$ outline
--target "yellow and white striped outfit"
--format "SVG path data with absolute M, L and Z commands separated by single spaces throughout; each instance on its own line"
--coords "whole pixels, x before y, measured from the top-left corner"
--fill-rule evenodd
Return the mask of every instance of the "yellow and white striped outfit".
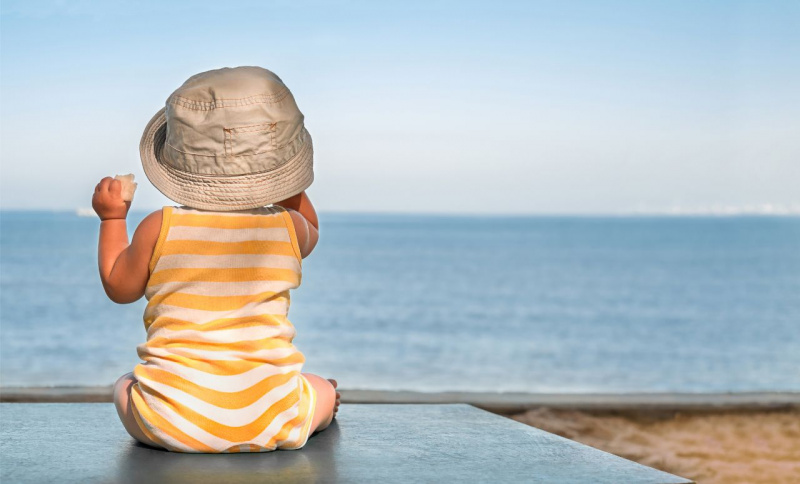
M 279 206 L 232 212 L 209 212 L 180 207 L 164 207 L 161 231 L 150 264 L 150 276 L 145 293 L 148 302 L 144 315 L 148 341 L 137 348 L 143 362 L 134 368 L 136 380 L 131 392 L 132 411 L 141 430 L 152 440 L 169 450 L 183 452 L 255 452 L 302 448 L 307 441 L 316 402 L 316 391 L 300 372 L 305 358 L 292 343 L 296 330 L 287 318 L 290 290 L 299 286 L 301 277 L 301 256 L 290 214 Z

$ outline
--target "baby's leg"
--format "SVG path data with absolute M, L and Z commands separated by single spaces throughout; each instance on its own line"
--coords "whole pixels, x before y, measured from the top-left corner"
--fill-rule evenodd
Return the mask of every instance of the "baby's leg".
M 317 400 L 314 414 L 311 425 L 311 430 L 312 434 L 325 429 L 330 424 L 338 409 L 340 397 L 340 393 L 336 391 L 337 381 L 330 379 L 327 380 L 314 374 L 306 373 L 302 373 L 315 389 L 317 394 Z
M 159 448 L 161 447 L 146 437 L 139 427 L 133 415 L 130 403 L 130 398 L 131 386 L 136 383 L 136 379 L 132 373 L 127 373 L 118 379 L 114 386 L 114 402 L 120 419 L 124 427 L 130 436 L 142 443 L 151 446 Z

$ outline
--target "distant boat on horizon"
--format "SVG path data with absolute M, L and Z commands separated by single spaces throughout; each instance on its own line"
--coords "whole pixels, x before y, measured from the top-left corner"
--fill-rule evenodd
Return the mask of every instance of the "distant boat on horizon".
M 77 216 L 84 217 L 94 217 L 95 213 L 93 209 L 91 208 L 77 208 L 75 212 Z

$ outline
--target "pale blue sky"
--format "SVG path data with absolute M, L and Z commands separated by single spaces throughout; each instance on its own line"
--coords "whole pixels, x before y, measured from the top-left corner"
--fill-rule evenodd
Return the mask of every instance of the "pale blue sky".
M 259 65 L 278 72 L 294 93 L 316 143 L 316 181 L 309 192 L 322 211 L 498 212 L 521 213 L 605 213 L 719 205 L 738 207 L 765 203 L 800 207 L 800 2 L 673 1 L 585 2 L 266 2 L 262 1 L 188 2 L 3 1 L 1 22 L 0 205 L 4 208 L 73 208 L 89 206 L 92 189 L 101 176 L 133 172 L 140 183 L 134 208 L 149 209 L 170 203 L 145 180 L 137 153 L 143 127 L 174 89 L 193 73 L 225 66 Z

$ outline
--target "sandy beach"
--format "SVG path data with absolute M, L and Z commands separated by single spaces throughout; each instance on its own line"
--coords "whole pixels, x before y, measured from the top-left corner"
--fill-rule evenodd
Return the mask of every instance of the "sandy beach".
M 700 412 L 641 411 L 631 410 L 594 412 L 560 409 L 537 408 L 508 416 L 516 420 L 652 467 L 692 479 L 699 483 L 800 483 L 800 409 L 762 411 L 728 410 L 715 410 Z

